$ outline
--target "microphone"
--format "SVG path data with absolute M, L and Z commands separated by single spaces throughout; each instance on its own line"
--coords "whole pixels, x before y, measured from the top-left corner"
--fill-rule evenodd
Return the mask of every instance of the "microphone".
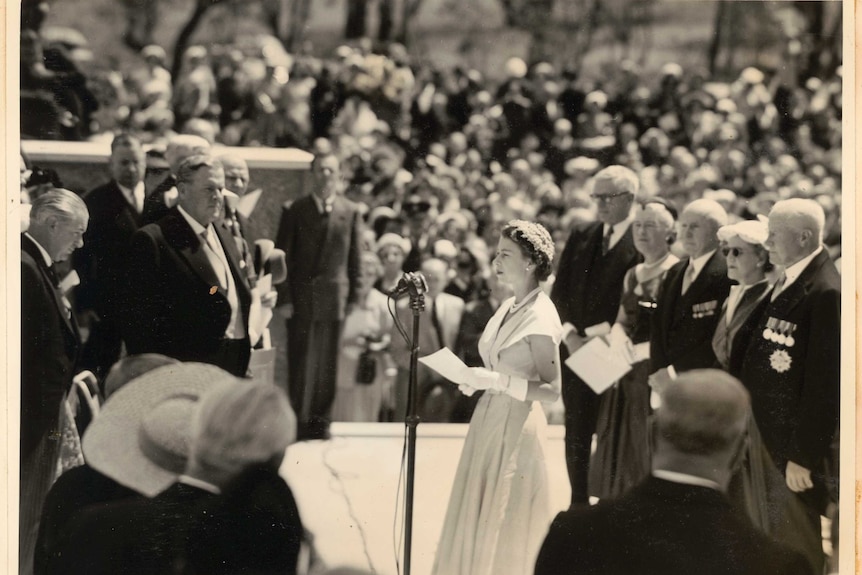
M 394 299 L 398 299 L 408 294 L 412 297 L 416 297 L 425 293 L 429 290 L 424 276 L 418 272 L 408 272 L 403 275 L 396 286 L 390 297 Z

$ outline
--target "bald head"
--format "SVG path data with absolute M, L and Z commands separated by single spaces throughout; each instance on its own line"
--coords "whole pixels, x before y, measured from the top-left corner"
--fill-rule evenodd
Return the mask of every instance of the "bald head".
M 250 179 L 248 166 L 245 160 L 238 156 L 231 154 L 226 154 L 218 157 L 222 164 L 225 174 L 225 185 L 228 190 L 242 197 L 246 193 Z
M 771 262 L 787 267 L 794 264 L 811 254 L 821 245 L 823 231 L 825 224 L 825 214 L 821 205 L 815 200 L 796 198 L 776 202 L 769 214 L 768 237 L 764 244 L 769 251 Z
M 656 430 L 659 441 L 659 449 L 669 449 L 685 455 L 706 457 L 725 454 L 732 452 L 746 428 L 749 400 L 748 392 L 737 379 L 720 370 L 707 369 L 684 372 L 667 386 L 662 393 L 662 404 L 655 414 Z
M 447 282 L 448 263 L 438 258 L 430 258 L 421 263 L 421 271 L 425 278 L 428 286 L 428 297 L 433 299 L 445 289 Z
M 168 162 L 173 173 L 176 174 L 180 166 L 184 160 L 192 156 L 210 153 L 210 145 L 208 141 L 202 137 L 196 135 L 186 134 L 180 134 L 170 139 L 166 147 L 165 154 L 165 158 Z

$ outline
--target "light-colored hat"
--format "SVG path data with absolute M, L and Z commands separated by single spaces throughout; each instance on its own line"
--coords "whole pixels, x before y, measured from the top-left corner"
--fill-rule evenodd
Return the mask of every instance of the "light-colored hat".
M 260 275 L 271 274 L 272 278 L 272 285 L 276 285 L 285 281 L 287 277 L 286 254 L 283 249 L 275 248 L 273 240 L 263 239 L 255 241 L 255 252 L 254 259 L 256 272 Z
M 567 161 L 564 165 L 564 170 L 566 174 L 571 176 L 578 171 L 582 171 L 592 175 L 600 166 L 599 161 L 593 158 L 582 156 L 578 156 Z
M 738 237 L 747 243 L 755 245 L 762 245 L 766 240 L 768 236 L 768 219 L 759 215 L 757 220 L 745 220 L 732 224 L 720 227 L 717 232 L 718 239 L 723 242 L 730 240 L 734 237 Z
M 764 81 L 764 76 L 763 72 L 758 69 L 754 67 L 747 67 L 741 72 L 740 77 L 744 82 L 750 85 L 759 84 Z
M 511 78 L 523 78 L 526 74 L 528 69 L 526 63 L 521 58 L 515 57 L 511 57 L 505 64 L 505 70 L 507 75 Z
M 453 260 L 458 257 L 458 249 L 452 241 L 444 239 L 439 239 L 434 242 L 432 251 L 435 257 Z
M 660 70 L 660 75 L 664 77 L 670 77 L 681 78 L 683 74 L 683 69 L 679 64 L 672 62 L 663 65 Z
M 153 353 L 144 353 L 146 354 L 129 355 L 114 364 L 109 371 L 104 381 L 104 395 L 108 399 L 123 386 L 150 371 L 166 365 L 177 365 L 182 363 L 178 360 L 164 355 Z
M 382 235 L 376 242 L 375 251 L 379 253 L 383 247 L 390 246 L 394 246 L 400 248 L 406 256 L 411 250 L 412 245 L 410 239 L 401 236 L 395 233 L 390 232 Z
M 153 58 L 157 60 L 161 63 L 165 62 L 167 56 L 165 51 L 162 47 L 157 45 L 152 44 L 146 46 L 141 50 L 140 54 L 142 58 L 147 59 Z
M 253 464 L 266 462 L 285 451 L 288 446 L 296 440 L 297 419 L 283 391 L 269 383 L 246 383 L 242 385 L 220 387 L 203 397 L 191 423 L 192 444 L 190 457 L 207 466 L 227 471 L 236 471 Z
M 91 467 L 121 484 L 149 497 L 153 497 L 171 485 L 184 470 L 189 450 L 192 414 L 200 399 L 207 393 L 223 388 L 248 385 L 214 365 L 190 362 L 156 368 L 133 380 L 114 393 L 102 407 L 99 416 L 90 424 L 83 438 L 82 447 L 85 459 Z

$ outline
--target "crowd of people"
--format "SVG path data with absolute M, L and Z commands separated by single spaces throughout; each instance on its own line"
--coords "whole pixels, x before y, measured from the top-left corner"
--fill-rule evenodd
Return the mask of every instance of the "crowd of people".
M 109 122 L 83 122 L 111 137 L 110 182 L 79 197 L 22 159 L 22 199 L 33 203 L 22 240 L 22 555 L 44 573 L 66 572 L 70 555 L 97 570 L 117 572 L 117 561 L 140 563 L 145 572 L 214 572 L 247 556 L 219 541 L 270 542 L 273 555 L 259 558 L 292 573 L 306 538 L 289 491 L 275 472 L 290 441 L 329 439 L 330 421 L 403 421 L 407 406 L 411 346 L 402 334 L 412 314 L 407 298 L 390 307 L 406 272 L 420 272 L 428 286 L 419 344 L 424 355 L 448 346 L 470 367 L 457 386 L 423 365 L 417 375 L 421 420 L 471 422 L 434 566 L 438 574 L 527 572 L 564 573 L 595 560 L 597 572 L 626 573 L 625 556 L 601 556 L 622 540 L 633 555 L 656 543 L 636 528 L 609 537 L 582 527 L 654 516 L 653 502 L 686 497 L 685 489 L 723 491 L 733 505 L 708 516 L 733 541 L 755 542 L 754 528 L 787 545 L 768 548 L 792 572 L 822 572 L 821 515 L 832 515 L 837 499 L 841 221 L 841 76 L 797 82 L 780 72 L 748 68 L 726 83 L 666 63 L 654 81 L 627 60 L 599 81 L 541 62 L 507 61 L 504 82 L 495 85 L 475 70 L 439 70 L 414 63 L 399 44 L 376 50 L 364 40 L 323 59 L 301 54 L 284 61 L 231 49 L 188 48 L 178 79 L 166 72 L 164 49 L 145 46 L 140 70 L 118 86 Z M 276 237 L 252 242 L 236 203 L 248 190 L 249 168 L 236 156 L 213 157 L 213 144 L 303 147 L 314 152 L 308 194 L 284 205 Z M 573 512 L 548 523 L 544 425 L 561 398 Z M 246 382 L 252 350 L 266 345 L 260 315 L 287 322 L 288 393 Z M 118 448 L 109 425 L 135 425 L 128 416 L 142 382 L 177 381 L 158 408 L 142 413 L 136 435 L 158 442 L 128 465 L 99 451 Z M 560 361 L 597 341 L 628 345 L 630 371 L 603 392 Z M 185 362 L 131 377 L 126 389 L 110 389 L 112 366 L 151 353 Z M 139 515 L 158 533 L 172 531 L 170 553 L 153 552 L 154 541 L 128 546 Z M 50 490 L 75 490 L 74 481 L 97 483 L 106 500 L 84 501 L 74 510 Z M 22 58 L 45 102 L 63 110 L 55 87 L 65 85 Z M 164 155 L 171 174 L 153 189 L 147 189 L 145 144 Z M 109 396 L 100 414 L 69 414 L 69 398 Z M 688 563 L 637 554 L 656 573 L 688 572 Z M 190 379 L 213 388 L 195 407 L 168 404 L 193 395 Z M 144 488 L 142 465 L 160 467 L 172 481 Z M 182 438 L 158 435 L 185 420 L 191 408 L 196 414 Z M 104 547 L 85 546 L 75 538 L 104 529 Z M 732 572 L 762 573 L 761 564 L 736 558 Z M 621 503 L 580 514 L 592 497 Z M 235 527 L 237 513 L 262 531 Z M 248 491 L 256 495 L 252 512 L 241 502 Z M 668 556 L 691 558 L 683 545 Z M 203 508 L 212 523 L 192 521 Z M 701 557 L 722 557 L 719 544 Z M 196 362 L 220 367 L 215 376 Z

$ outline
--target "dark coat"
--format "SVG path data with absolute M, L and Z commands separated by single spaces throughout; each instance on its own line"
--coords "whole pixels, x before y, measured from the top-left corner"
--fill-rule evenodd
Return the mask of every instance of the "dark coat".
M 56 274 L 47 265 L 36 243 L 26 235 L 21 235 L 21 457 L 23 462 L 33 453 L 42 438 L 50 434 L 58 438 L 60 405 L 64 394 L 69 390 L 74 374 L 80 343 L 80 336 L 75 318 L 69 311 L 58 288 Z
M 635 249 L 630 225 L 621 238 L 606 255 L 600 254 L 604 227 L 601 222 L 574 225 L 560 258 L 557 276 L 552 289 L 551 298 L 557 308 L 561 321 L 572 323 L 582 335 L 586 328 L 606 321 L 613 325 L 618 312 L 625 273 L 640 261 L 641 257 Z
M 285 251 L 288 272 L 286 281 L 278 286 L 278 304 L 292 303 L 295 315 L 310 315 L 313 321 L 342 321 L 345 316 L 346 305 L 357 301 L 360 243 L 360 217 L 353 203 L 341 197 L 336 197 L 332 204 L 332 212 L 326 217 L 321 215 L 312 196 L 308 195 L 283 208 L 275 246 Z
M 76 304 L 78 309 L 94 309 L 101 316 L 116 314 L 120 305 L 118 298 L 124 284 L 126 266 L 129 261 L 128 250 L 132 235 L 143 225 L 143 218 L 127 200 L 116 182 L 112 181 L 94 189 L 83 196 L 90 215 L 89 224 L 83 240 L 84 246 L 75 252 L 75 268 L 82 282 L 76 291 Z
M 48 566 L 60 559 L 60 543 L 69 536 L 68 525 L 80 511 L 92 508 L 100 508 L 112 503 L 141 496 L 134 491 L 120 484 L 85 464 L 67 471 L 60 476 L 50 489 L 46 498 L 39 527 L 34 566 L 35 575 L 47 574 Z
M 165 217 L 153 224 L 146 225 L 133 235 L 129 252 L 132 263 L 127 274 L 124 320 L 124 339 L 130 354 L 158 353 L 186 361 L 208 362 L 217 353 L 230 319 L 231 311 L 226 292 L 222 288 L 202 246 L 201 241 L 175 206 Z M 225 253 L 236 287 L 243 320 L 248 325 L 251 295 L 245 274 L 240 269 L 236 243 L 222 226 L 213 225 Z M 230 372 L 243 372 L 246 368 L 241 367 Z
M 838 424 L 840 380 L 840 276 L 825 250 L 815 257 L 793 284 L 780 293 L 773 302 L 769 295 L 764 299 L 762 315 L 754 330 L 743 362 L 741 379 L 750 392 L 754 417 L 768 450 L 783 472 L 787 459 L 816 472 L 821 471 Z M 764 332 L 776 319 L 794 326 L 793 345 L 778 343 L 764 337 Z
M 553 522 L 539 554 L 535 575 L 790 575 L 812 574 L 809 565 L 800 554 L 770 540 L 734 511 L 723 494 L 709 488 L 674 483 L 650 477 L 619 500 L 604 502 L 592 507 L 578 507 L 560 513 Z
M 652 317 L 650 348 L 651 368 L 652 372 L 672 364 L 677 372 L 714 367 L 716 359 L 712 346 L 712 338 L 719 320 L 722 306 L 728 295 L 731 283 L 727 276 L 726 260 L 717 249 L 706 263 L 685 294 L 681 295 L 683 279 L 689 260 L 681 260 L 669 270 L 659 292 L 656 311 Z

